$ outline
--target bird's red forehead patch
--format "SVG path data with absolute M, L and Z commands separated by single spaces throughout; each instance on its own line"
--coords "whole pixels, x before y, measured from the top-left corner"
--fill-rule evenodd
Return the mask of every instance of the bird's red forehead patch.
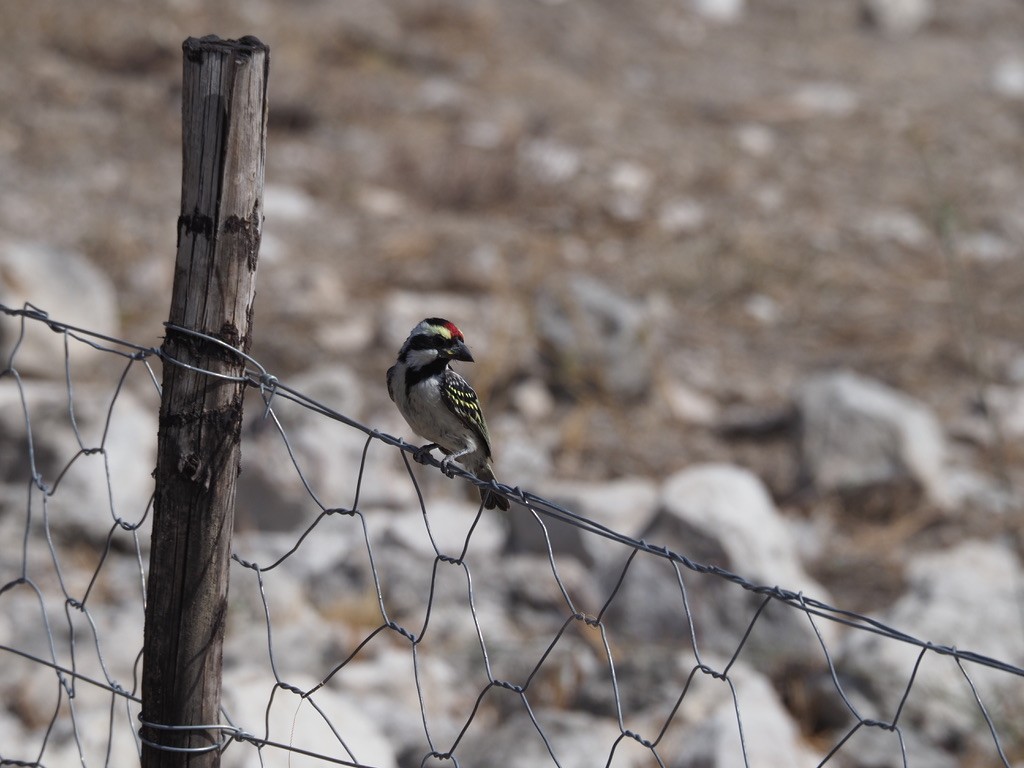
M 445 327 L 450 333 L 452 338 L 460 340 L 464 340 L 464 337 L 462 333 L 454 323 L 448 322 L 445 323 Z

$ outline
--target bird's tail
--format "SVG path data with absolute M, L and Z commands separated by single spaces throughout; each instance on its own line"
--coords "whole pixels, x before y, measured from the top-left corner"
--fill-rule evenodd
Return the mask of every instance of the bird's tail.
M 505 497 L 500 495 L 485 488 L 480 488 L 480 494 L 485 509 L 492 509 L 497 508 L 506 512 L 509 508 L 509 502 Z M 481 480 L 485 482 L 492 482 L 496 479 L 492 469 L 489 464 L 476 472 L 476 476 Z

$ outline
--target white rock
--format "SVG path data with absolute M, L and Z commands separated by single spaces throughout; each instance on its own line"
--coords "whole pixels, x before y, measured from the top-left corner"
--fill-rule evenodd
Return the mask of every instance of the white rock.
M 268 223 L 277 220 L 291 222 L 307 220 L 314 216 L 316 212 L 316 204 L 313 198 L 303 190 L 297 187 L 278 184 L 267 185 L 264 194 L 264 210 Z
M 505 540 L 504 526 L 495 514 L 485 511 L 478 518 L 479 505 L 442 497 L 425 500 L 426 516 L 417 511 L 405 511 L 387 515 L 387 525 L 381 530 L 382 541 L 391 541 L 421 555 L 432 558 L 439 553 L 457 559 L 465 549 L 471 549 L 475 556 L 488 555 L 498 557 Z
M 768 157 L 774 153 L 777 145 L 776 133 L 767 126 L 755 123 L 750 123 L 740 126 L 735 132 L 736 140 L 742 150 L 753 157 L 760 158 Z
M 582 168 L 583 160 L 579 150 L 563 142 L 553 139 L 538 138 L 526 141 L 518 148 L 519 161 L 526 173 L 542 183 L 551 185 L 564 183 L 576 177 Z
M 716 423 L 719 413 L 718 405 L 713 398 L 693 387 L 681 381 L 674 380 L 667 383 L 663 390 L 666 401 L 673 416 L 683 423 L 701 426 L 710 426 Z
M 329 686 L 319 689 L 311 698 L 320 711 L 294 694 L 277 689 L 269 714 L 267 708 L 276 681 L 268 670 L 263 674 L 244 669 L 224 672 L 223 705 L 237 726 L 254 735 L 332 758 L 385 768 L 396 768 L 397 760 L 390 742 L 367 716 L 358 702 Z M 222 765 L 226 768 L 312 768 L 323 765 L 323 761 L 313 757 L 268 747 L 261 754 L 243 742 L 231 745 L 223 754 Z M 318 682 L 308 678 L 296 677 L 287 681 L 304 691 L 310 689 Z
M 1004 238 L 992 232 L 983 231 L 974 233 L 969 233 L 957 238 L 958 250 L 965 256 L 974 261 L 982 263 L 999 263 L 1007 261 L 1020 253 L 1011 243 Z
M 116 701 L 112 714 L 110 694 L 80 683 L 76 686 L 74 722 L 63 710 L 48 741 L 42 764 L 55 766 L 136 765 L 140 764 L 140 755 L 134 735 L 139 724 L 134 719 L 139 709 L 133 704 L 133 718 L 129 717 L 121 700 Z M 4 742 L 4 758 L 8 756 L 8 743 Z M 55 694 L 51 691 L 52 702 L 56 700 Z M 43 744 L 40 738 L 36 746 Z
M 852 758 L 857 765 L 868 766 L 903 765 L 905 755 L 907 761 L 930 768 L 962 768 L 963 764 L 959 756 L 950 751 L 947 745 L 930 741 L 915 728 L 901 727 L 900 734 L 877 731 L 873 734 L 873 738 L 854 738 L 842 746 L 833 761 L 840 765 L 847 762 L 843 757 Z M 902 718 L 900 725 L 904 725 Z
M 465 89 L 455 80 L 445 77 L 433 77 L 425 80 L 419 88 L 416 99 L 420 108 L 431 111 L 438 110 L 444 111 L 453 110 L 462 106 L 466 99 Z
M 892 242 L 907 248 L 923 248 L 931 242 L 931 234 L 918 217 L 906 211 L 895 209 L 883 209 L 870 212 L 861 219 L 859 229 L 869 240 L 879 243 Z
M 966 541 L 951 549 L 912 556 L 907 568 L 908 590 L 880 620 L 925 642 L 955 647 L 1018 665 L 1024 660 L 1024 619 L 1019 609 L 1019 585 L 1024 575 L 1018 558 L 1003 545 L 979 541 Z M 998 762 L 987 727 L 978 727 L 980 713 L 964 674 L 951 658 L 932 653 L 925 654 L 900 720 L 918 724 L 925 735 L 937 743 L 966 742 L 965 752 L 989 756 L 989 762 Z M 868 632 L 848 634 L 837 666 L 870 680 L 870 689 L 875 691 L 880 717 L 891 718 L 908 685 L 921 648 Z M 989 674 L 978 665 L 965 661 L 964 666 L 990 713 L 1009 707 L 996 716 L 999 722 L 1020 722 L 1024 712 L 1021 702 L 1019 678 L 1009 674 Z
M 1022 500 L 1019 494 L 994 479 L 974 470 L 963 468 L 954 468 L 947 473 L 946 490 L 952 503 L 957 509 L 967 512 L 978 510 L 990 514 L 1008 514 L 1019 513 L 1022 508 Z
M 813 82 L 802 85 L 791 95 L 791 101 L 798 111 L 808 117 L 820 116 L 825 117 L 842 118 L 853 114 L 859 107 L 860 99 L 856 91 L 845 85 L 833 82 Z
M 510 714 L 491 727 L 471 727 L 464 743 L 455 754 L 466 765 L 499 765 L 508 768 L 532 768 L 548 764 L 555 765 L 547 748 L 537 733 L 538 726 L 547 739 L 561 768 L 586 768 L 609 764 L 609 755 L 622 733 L 614 720 L 580 712 L 569 712 L 553 709 L 545 709 L 534 712 L 539 725 L 534 725 L 525 708 L 512 702 Z M 650 754 L 647 750 L 631 749 L 628 743 L 618 745 L 613 765 L 617 768 L 639 768 L 650 763 Z
M 553 412 L 555 405 L 554 399 L 548 387 L 540 379 L 529 379 L 515 386 L 510 395 L 510 399 L 518 411 L 527 419 L 533 421 L 538 421 L 548 418 Z
M 499 482 L 505 482 L 528 489 L 535 487 L 538 482 L 550 476 L 554 465 L 553 454 L 561 440 L 557 422 L 551 419 L 543 422 L 527 424 L 519 417 L 499 415 L 489 421 L 495 448 L 495 464 Z
M 690 0 L 694 10 L 703 17 L 714 22 L 726 23 L 735 22 L 742 18 L 746 4 L 745 0 Z
M 42 243 L 0 241 L 0 304 L 19 309 L 27 301 L 46 313 L 54 320 L 117 338 L 120 330 L 118 304 L 113 282 L 84 256 L 74 252 L 58 250 Z M 62 380 L 65 375 L 64 335 L 51 330 L 43 323 L 26 319 L 24 340 L 18 348 L 13 365 L 21 374 Z M 111 356 L 72 340 L 71 344 L 76 370 L 88 374 L 93 366 L 112 365 Z M 20 320 L 0 315 L 0 360 L 6 362 L 20 334 Z
M 4 757 L 12 761 L 21 761 L 29 765 L 37 759 L 45 739 L 45 730 L 40 729 L 38 733 L 26 733 L 24 725 L 11 711 L 11 706 L 0 711 L 0 742 L 5 745 Z M 14 699 L 13 692 L 4 694 L 5 701 L 13 703 Z
M 992 415 L 997 421 L 1000 429 L 1005 436 L 1015 439 L 1024 438 L 1024 387 L 1008 387 L 992 385 L 986 391 L 986 406 L 992 410 Z
M 785 203 L 786 199 L 785 192 L 781 185 L 768 184 L 764 184 L 756 187 L 753 191 L 752 196 L 753 200 L 760 210 L 765 213 L 774 213 L 780 210 Z
M 692 233 L 700 230 L 708 219 L 705 207 L 697 201 L 687 198 L 668 200 L 661 206 L 658 216 L 658 222 L 661 229 L 666 233 L 674 236 Z
M 1024 384 L 1024 354 L 1015 357 L 1007 364 L 1006 375 L 1009 381 L 1015 384 Z
M 267 232 L 266 227 L 261 234 L 259 257 L 260 257 L 260 266 L 279 265 L 286 259 L 290 249 L 285 239 L 276 235 L 272 232 Z
M 403 639 L 377 648 L 369 655 L 361 654 L 342 670 L 345 694 L 358 701 L 362 713 L 387 735 L 393 751 L 400 754 L 410 750 L 421 754 L 427 751 L 418 698 L 417 682 L 413 667 L 411 644 Z M 430 692 L 430 723 L 436 737 L 439 720 L 448 720 L 439 710 L 459 711 L 452 701 L 454 690 L 459 688 L 449 665 L 432 655 L 421 654 L 419 661 L 419 680 L 424 689 Z
M 135 662 L 142 643 L 143 617 L 141 579 L 134 558 L 114 551 L 108 553 L 86 603 L 90 616 L 69 607 L 65 618 L 65 595 L 53 576 L 54 558 L 59 564 L 63 585 L 72 597 L 81 601 L 100 561 L 102 546 L 89 549 L 82 541 L 76 542 L 73 553 L 57 541 L 54 555 L 41 531 L 33 530 L 29 538 L 29 551 L 35 550 L 49 562 L 38 562 L 29 554 L 28 575 L 41 590 L 56 656 L 55 660 L 43 618 L 44 609 L 32 585 L 10 585 L 0 600 L 0 643 L 37 657 L 70 667 L 73 647 L 74 669 L 79 674 L 104 682 L 107 673 L 126 689 L 131 689 Z M 81 680 L 75 682 L 75 722 L 68 716 L 67 695 L 51 668 L 15 654 L 4 653 L 0 669 L 0 699 L 9 705 L 0 709 L 0 735 L 4 758 L 34 761 L 44 740 L 44 732 L 60 695 L 62 706 L 43 759 L 46 765 L 104 764 L 109 746 L 109 764 L 139 764 L 133 735 L 139 723 L 125 711 L 125 700 L 117 699 L 111 713 L 111 694 Z M 68 622 L 73 625 L 78 643 L 72 646 Z M 13 575 L 19 571 L 4 565 L 4 572 Z M 127 600 L 133 592 L 134 604 Z M 85 759 L 77 755 L 80 747 Z
M 934 15 L 933 0 L 861 0 L 862 11 L 866 20 L 887 34 L 898 35 L 908 35 L 921 29 L 929 23 Z
M 653 176 L 649 169 L 637 163 L 629 161 L 619 161 L 613 165 L 609 173 L 609 183 L 612 189 L 619 192 L 631 194 L 646 195 L 649 191 L 653 182 Z
M 714 563 L 761 584 L 778 585 L 793 591 L 801 591 L 819 599 L 827 599 L 825 589 L 806 573 L 799 562 L 792 535 L 760 479 L 747 470 L 727 464 L 701 464 L 677 473 L 665 482 L 662 492 L 663 514 L 683 524 L 719 550 L 721 559 Z
M 614 164 L 608 173 L 608 183 L 612 193 L 605 206 L 606 209 L 613 218 L 626 223 L 634 223 L 640 221 L 646 214 L 648 199 L 653 185 L 654 177 L 651 171 L 638 163 L 629 161 L 619 161 Z
M 1006 98 L 1017 100 L 1024 99 L 1024 58 L 1013 56 L 1001 59 L 996 65 L 991 76 L 991 86 L 997 94 Z
M 879 382 L 848 371 L 813 376 L 802 387 L 797 398 L 803 426 L 801 447 L 804 467 L 816 487 L 822 491 L 861 487 L 893 481 L 908 476 L 918 481 L 935 502 L 945 504 L 950 501 L 946 482 L 947 448 L 941 427 L 933 412 L 922 403 Z
M 366 314 L 358 313 L 336 322 L 319 323 L 313 332 L 316 343 L 325 359 L 343 359 L 348 355 L 362 352 L 372 346 L 374 337 L 375 327 L 373 318 Z
M 384 219 L 394 219 L 407 213 L 409 206 L 405 197 L 399 191 L 373 185 L 362 186 L 358 191 L 356 199 L 361 210 L 373 216 Z
M 783 310 L 779 302 L 770 296 L 762 293 L 753 293 L 744 302 L 744 309 L 750 317 L 764 325 L 772 325 L 778 322 L 782 318 Z
M 596 483 L 564 480 L 548 481 L 540 485 L 540 495 L 564 506 L 568 509 L 615 531 L 634 537 L 645 529 L 656 511 L 659 493 L 656 484 L 643 478 L 634 477 Z
M 487 150 L 492 150 L 501 146 L 506 141 L 506 130 L 498 121 L 487 119 L 471 120 L 462 127 L 461 140 L 464 145 L 478 149 Z
M 732 666 L 729 677 L 735 689 L 736 699 L 731 695 L 727 683 L 698 677 L 698 684 L 717 687 L 717 701 L 709 713 L 696 722 L 687 718 L 685 730 L 674 737 L 678 740 L 678 756 L 674 764 L 689 766 L 706 765 L 722 768 L 741 768 L 749 763 L 770 768 L 793 768 L 817 765 L 821 758 L 802 739 L 798 728 L 768 679 L 743 663 Z M 746 752 L 745 757 L 739 738 L 741 724 Z

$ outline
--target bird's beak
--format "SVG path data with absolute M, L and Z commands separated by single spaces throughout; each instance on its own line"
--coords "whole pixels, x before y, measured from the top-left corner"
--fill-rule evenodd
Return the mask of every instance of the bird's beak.
M 474 362 L 474 359 L 469 349 L 464 342 L 459 341 L 456 345 L 452 347 L 448 354 L 450 359 L 468 362 Z

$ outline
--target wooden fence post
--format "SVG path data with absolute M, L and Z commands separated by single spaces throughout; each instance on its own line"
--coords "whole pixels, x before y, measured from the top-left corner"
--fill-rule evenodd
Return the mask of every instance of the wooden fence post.
M 153 525 L 145 620 L 141 724 L 143 768 L 219 766 L 221 733 L 203 727 L 219 724 L 223 641 L 244 387 L 237 381 L 201 373 L 186 366 L 237 378 L 244 370 L 243 359 L 216 343 L 168 326 L 162 349 L 164 356 Z M 181 215 L 169 321 L 172 325 L 207 335 L 244 351 L 249 348 L 257 260 L 262 226 L 269 49 L 253 36 L 234 41 L 210 37 L 186 40 L 183 45 L 183 158 Z

